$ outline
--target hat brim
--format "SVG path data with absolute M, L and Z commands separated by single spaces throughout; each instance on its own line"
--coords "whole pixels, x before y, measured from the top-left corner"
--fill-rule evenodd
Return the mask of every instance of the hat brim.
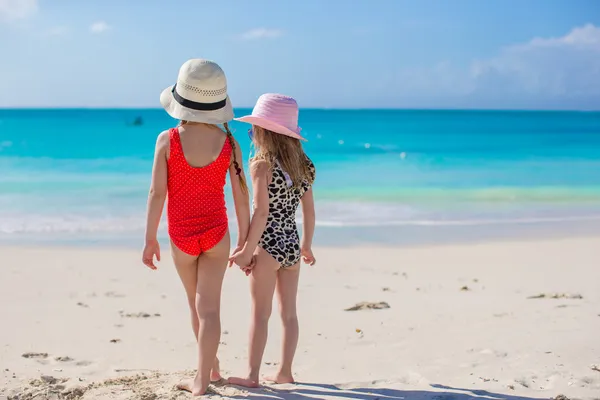
M 297 132 L 286 127 L 276 123 L 264 118 L 256 116 L 249 115 L 238 118 L 236 118 L 233 120 L 247 123 L 258 126 L 273 132 L 294 138 L 303 141 L 308 141 Z
M 226 105 L 221 109 L 208 111 L 191 109 L 183 106 L 176 101 L 172 92 L 174 86 L 170 86 L 163 91 L 160 96 L 160 103 L 169 115 L 175 119 L 210 124 L 222 124 L 231 121 L 234 117 L 233 108 L 229 97 L 226 98 Z

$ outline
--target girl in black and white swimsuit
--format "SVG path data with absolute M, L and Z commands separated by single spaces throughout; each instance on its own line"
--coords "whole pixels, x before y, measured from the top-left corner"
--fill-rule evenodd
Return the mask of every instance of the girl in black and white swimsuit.
M 254 201 L 254 212 L 245 245 L 235 250 L 230 259 L 249 275 L 253 303 L 248 372 L 244 378 L 230 378 L 230 383 L 252 387 L 258 386 L 260 368 L 267 338 L 268 322 L 271 312 L 274 291 L 277 290 L 284 335 L 282 360 L 276 373 L 270 380 L 277 383 L 293 383 L 292 363 L 298 340 L 298 322 L 296 312 L 296 300 L 301 259 L 311 266 L 316 261 L 311 249 L 315 222 L 314 202 L 312 185 L 315 179 L 315 166 L 303 151 L 298 126 L 298 106 L 294 99 L 283 95 L 267 94 L 259 99 L 251 115 L 238 119 L 252 124 L 251 136 L 256 152 L 250 163 Z M 301 203 L 303 219 L 301 238 L 298 232 L 295 219 L 297 209 Z
M 283 268 L 292 267 L 300 262 L 301 254 L 301 245 L 295 219 L 298 207 L 303 196 L 311 187 L 311 181 L 314 180 L 315 172 L 314 165 L 307 156 L 306 161 L 309 167 L 310 177 L 302 181 L 299 186 L 295 187 L 288 174 L 281 166 L 279 161 L 274 162 L 271 169 L 271 181 L 268 186 L 269 202 L 269 212 L 265 229 L 259 242 L 259 246 L 269 253 Z

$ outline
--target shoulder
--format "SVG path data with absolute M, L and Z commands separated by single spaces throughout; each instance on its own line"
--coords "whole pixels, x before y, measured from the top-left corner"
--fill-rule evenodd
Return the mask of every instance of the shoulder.
M 166 151 L 169 149 L 170 145 L 170 130 L 165 130 L 158 135 L 156 142 L 156 150 L 160 152 L 162 151 Z
M 269 165 L 266 160 L 251 160 L 250 163 L 250 169 L 252 176 L 259 176 L 263 175 L 265 176 L 268 174 L 269 170 Z
M 165 130 L 158 135 L 156 143 L 157 143 L 157 146 L 162 145 L 168 145 L 170 141 L 170 130 Z
M 305 152 L 305 156 L 306 162 L 310 170 L 314 171 L 316 168 L 312 160 L 311 160 Z

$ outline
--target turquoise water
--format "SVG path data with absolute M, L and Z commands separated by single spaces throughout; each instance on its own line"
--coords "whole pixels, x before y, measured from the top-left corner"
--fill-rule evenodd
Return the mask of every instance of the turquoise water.
M 319 170 L 314 193 L 317 199 L 317 225 L 335 231 L 389 226 L 408 227 L 494 226 L 510 223 L 544 223 L 550 221 L 581 221 L 600 220 L 600 112 L 450 111 L 366 110 L 302 110 L 300 123 L 309 142 L 304 146 Z M 92 241 L 96 238 L 141 238 L 144 227 L 144 212 L 156 134 L 176 124 L 163 110 L 0 110 L 0 240 L 27 240 L 38 237 L 55 238 L 68 237 Z M 232 123 L 233 131 L 247 156 L 251 151 L 244 124 Z M 133 126 L 132 120 L 142 116 L 143 126 Z M 233 204 L 230 200 L 229 213 L 234 219 Z M 250 111 L 237 109 L 238 116 Z

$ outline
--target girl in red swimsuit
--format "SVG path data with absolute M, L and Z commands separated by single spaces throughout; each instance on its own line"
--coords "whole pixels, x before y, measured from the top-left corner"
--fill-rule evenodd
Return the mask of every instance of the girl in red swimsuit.
M 160 251 L 157 232 L 165 200 L 168 202 L 167 211 L 168 229 L 174 263 L 186 291 L 192 319 L 192 325 L 199 349 L 198 369 L 195 378 L 179 385 L 180 389 L 186 390 L 197 396 L 205 393 L 210 382 L 221 379 L 217 354 L 221 331 L 220 322 L 220 302 L 222 283 L 229 257 L 230 241 L 224 191 L 226 176 L 229 171 L 238 224 L 238 250 L 242 248 L 247 236 L 250 218 L 249 198 L 241 163 L 242 158 L 239 146 L 233 137 L 227 124 L 233 117 L 232 107 L 227 94 L 226 78 L 220 67 L 212 61 L 193 58 L 181 67 L 176 85 L 166 89 L 161 96 L 161 104 L 171 116 L 181 121 L 178 127 L 161 133 L 157 140 L 148 205 L 146 243 L 143 253 L 143 263 L 155 270 L 154 257 L 160 262 Z

